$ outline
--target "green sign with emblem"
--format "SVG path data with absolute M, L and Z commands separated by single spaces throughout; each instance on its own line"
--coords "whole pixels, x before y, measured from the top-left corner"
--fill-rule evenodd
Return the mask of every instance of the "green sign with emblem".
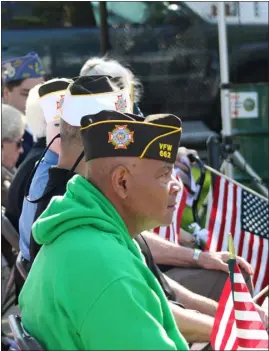
M 269 131 L 268 126 L 268 91 L 269 84 L 265 83 L 261 83 L 257 84 L 244 84 L 232 85 L 230 92 L 230 113 L 233 139 L 235 144 L 238 144 L 240 148 L 240 152 L 247 162 L 254 170 L 267 184 L 269 183 L 268 148 L 269 147 L 268 142 Z M 234 178 L 242 182 L 249 183 L 251 180 L 248 175 L 234 169 Z

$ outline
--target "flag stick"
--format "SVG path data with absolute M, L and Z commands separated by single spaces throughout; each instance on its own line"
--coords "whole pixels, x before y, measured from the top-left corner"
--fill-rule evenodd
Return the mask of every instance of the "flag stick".
M 230 259 L 236 259 L 235 251 L 233 241 L 232 235 L 230 232 L 228 235 L 228 245 L 230 257 Z
M 222 177 L 223 177 L 229 181 L 245 190 L 262 199 L 267 201 L 268 203 L 268 198 L 267 198 L 264 196 L 245 186 L 230 178 L 224 174 L 223 174 L 219 172 L 213 168 L 209 166 L 205 165 L 203 166 L 209 171 L 213 173 Z
M 268 293 L 269 289 L 269 286 L 267 286 L 262 290 L 254 297 L 253 298 L 253 302 L 254 302 L 256 303 L 260 298 L 261 297 L 267 293 Z

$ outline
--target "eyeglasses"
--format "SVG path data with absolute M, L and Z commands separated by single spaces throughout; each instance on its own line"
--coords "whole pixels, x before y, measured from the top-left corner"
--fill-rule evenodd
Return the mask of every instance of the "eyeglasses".
M 20 149 L 22 147 L 24 139 L 16 140 L 10 139 L 8 138 L 3 140 L 11 143 L 16 143 L 17 148 Z

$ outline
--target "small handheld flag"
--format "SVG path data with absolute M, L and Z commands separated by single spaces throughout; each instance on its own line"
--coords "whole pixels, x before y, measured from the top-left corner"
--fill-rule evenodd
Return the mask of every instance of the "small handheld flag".
M 229 266 L 229 273 L 230 277 L 228 277 L 219 302 L 219 306 L 216 314 L 213 329 L 211 336 L 211 344 L 214 350 L 268 350 L 268 335 L 261 320 L 260 316 L 256 309 L 255 305 L 251 296 L 239 267 L 236 262 L 235 254 L 232 237 L 233 236 L 229 235 L 229 249 L 230 253 Z

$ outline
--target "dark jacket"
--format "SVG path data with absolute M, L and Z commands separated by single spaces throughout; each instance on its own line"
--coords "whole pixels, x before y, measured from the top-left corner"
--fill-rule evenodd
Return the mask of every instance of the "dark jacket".
M 17 231 L 18 231 L 19 227 L 19 219 L 21 214 L 25 190 L 27 182 L 34 167 L 36 163 L 39 159 L 46 147 L 46 137 L 39 139 L 33 146 L 27 155 L 25 159 L 21 164 L 18 169 L 9 189 L 8 197 L 7 201 L 6 210 L 6 215 Z
M 34 144 L 33 142 L 33 138 L 31 134 L 26 130 L 25 131 L 23 137 L 23 149 L 24 151 L 20 155 L 17 162 L 16 167 L 19 167 L 23 162 L 26 158 L 28 154 L 32 148 Z

